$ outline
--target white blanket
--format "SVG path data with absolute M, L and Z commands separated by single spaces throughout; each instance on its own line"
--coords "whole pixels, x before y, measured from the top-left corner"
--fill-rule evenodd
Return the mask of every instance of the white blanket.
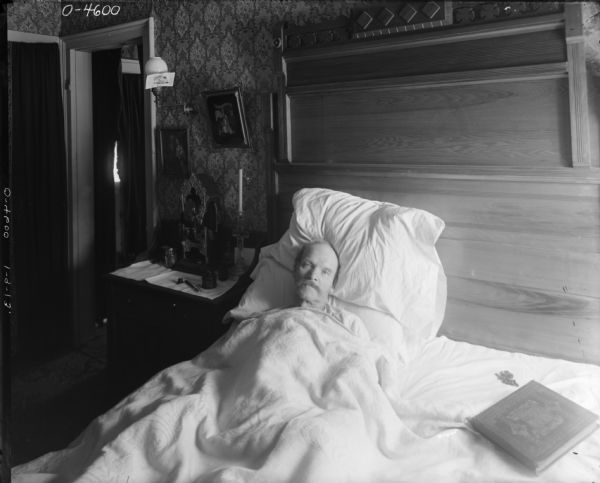
M 506 369 L 522 384 L 534 378 L 595 411 L 600 413 L 600 367 L 501 352 L 439 338 L 426 346 L 421 356 L 406 367 L 400 366 L 383 348 L 359 337 L 324 313 L 299 308 L 273 312 L 241 323 L 235 331 L 195 359 L 166 369 L 107 413 L 96 419 L 68 449 L 47 454 L 14 470 L 13 481 L 143 482 L 422 482 L 509 482 L 533 480 L 535 476 L 469 429 L 466 419 L 513 390 L 494 375 Z M 578 446 L 578 455 L 569 454 L 550 468 L 537 480 L 556 482 L 600 481 L 600 431 Z

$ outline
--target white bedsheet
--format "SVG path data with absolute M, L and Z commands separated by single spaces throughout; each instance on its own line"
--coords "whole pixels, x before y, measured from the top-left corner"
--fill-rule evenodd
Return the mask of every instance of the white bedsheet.
M 417 359 L 402 367 L 383 348 L 358 337 L 323 313 L 302 309 L 289 309 L 242 322 L 235 332 L 194 359 L 166 369 L 93 423 L 68 449 L 48 454 L 14 469 L 13 481 L 141 482 L 282 482 L 517 482 L 521 481 L 574 482 L 600 482 L 600 430 L 537 477 L 468 428 L 467 419 L 515 389 L 501 382 L 494 374 L 509 370 L 520 385 L 534 378 L 591 410 L 600 414 L 600 367 L 497 351 L 441 338 L 429 342 Z

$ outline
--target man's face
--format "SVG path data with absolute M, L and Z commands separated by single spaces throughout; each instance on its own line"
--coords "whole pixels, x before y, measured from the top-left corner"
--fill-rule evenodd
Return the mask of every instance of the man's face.
M 296 292 L 301 302 L 310 305 L 321 307 L 327 302 L 328 296 L 331 291 L 337 270 L 338 266 L 338 262 L 337 257 L 333 249 L 327 243 L 317 243 L 305 247 L 302 255 L 295 268 L 295 272 Z

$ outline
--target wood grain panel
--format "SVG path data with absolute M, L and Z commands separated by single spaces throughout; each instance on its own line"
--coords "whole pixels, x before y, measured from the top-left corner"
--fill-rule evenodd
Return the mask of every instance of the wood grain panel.
M 464 71 L 448 73 L 416 75 L 368 80 L 349 81 L 302 86 L 288 87 L 285 91 L 292 96 L 306 94 L 323 94 L 331 92 L 353 91 L 362 89 L 367 90 L 393 88 L 399 88 L 407 90 L 418 88 L 433 87 L 447 87 L 459 85 L 479 85 L 488 83 L 509 82 L 519 82 L 546 79 L 568 78 L 568 64 L 564 62 L 554 63 L 469 71 Z
M 457 300 L 499 310 L 506 310 L 523 314 L 529 314 L 566 317 L 573 320 L 580 319 L 590 319 L 600 313 L 600 299 L 591 297 L 585 297 L 524 287 L 518 284 L 509 284 L 476 280 L 453 276 L 448 276 L 448 297 Z
M 465 240 L 454 240 L 442 238 L 437 242 L 437 249 L 447 275 L 489 282 L 496 282 L 551 291 L 562 294 L 572 294 L 596 297 L 600 296 L 600 255 L 591 253 L 582 253 L 572 252 L 567 245 L 562 249 L 549 249 L 537 247 L 526 247 L 490 242 L 484 242 Z
M 570 166 L 568 83 L 567 79 L 543 79 L 524 82 L 500 82 L 492 84 L 418 88 L 407 91 L 401 88 L 336 92 L 290 96 L 291 162 L 363 163 L 366 159 L 369 163 L 431 164 L 521 166 L 541 165 L 546 166 Z
M 585 42 L 583 30 L 582 13 L 583 5 L 577 1 L 565 7 L 566 21 L 566 32 L 567 54 L 570 74 L 569 79 L 570 115 L 572 138 L 572 154 L 573 166 L 590 166 L 591 160 L 590 132 L 588 106 L 588 89 L 587 84 Z
M 354 177 L 360 176 L 371 177 L 381 176 L 395 178 L 410 178 L 414 180 L 423 179 L 434 179 L 441 181 L 448 179 L 472 181 L 486 181 L 494 180 L 502 182 L 524 182 L 555 183 L 559 189 L 562 183 L 586 185 L 599 183 L 600 177 L 600 171 L 596 169 L 572 169 L 568 167 L 522 166 L 471 166 L 427 164 L 387 164 L 363 162 L 359 163 L 305 163 L 299 162 L 291 163 L 284 159 L 280 159 L 275 162 L 275 166 L 278 172 L 289 173 L 291 169 L 306 173 L 322 172 L 328 174 L 335 172 Z
M 564 41 L 564 29 L 554 29 L 542 31 L 508 36 L 503 36 L 500 49 L 497 38 L 484 38 L 434 45 L 427 45 L 416 48 L 400 48 L 350 54 L 324 58 L 312 57 L 305 58 L 284 56 L 287 62 L 287 86 L 294 86 L 328 82 L 393 77 L 407 75 L 452 72 L 464 70 L 481 69 L 566 61 L 566 47 Z
M 288 202 L 295 191 L 303 187 L 327 187 L 367 198 L 372 198 L 427 210 L 444 219 L 448 226 L 458 225 L 525 233 L 532 233 L 542 236 L 564 237 L 563 247 L 570 247 L 570 239 L 583 239 L 592 245 L 600 233 L 597 220 L 600 220 L 600 188 L 596 185 L 557 185 L 553 183 L 505 183 L 494 181 L 468 181 L 447 179 L 442 181 L 431 179 L 398 178 L 390 176 L 352 176 L 333 170 L 329 172 L 318 170 L 313 173 L 295 171 L 293 175 L 279 175 L 280 193 L 287 193 L 284 203 Z
M 275 168 L 284 185 L 298 186 L 306 182 L 316 183 L 323 178 L 324 183 L 335 183 L 355 189 L 390 192 L 402 192 L 407 190 L 415 192 L 424 191 L 458 195 L 479 192 L 509 195 L 515 195 L 576 197 L 597 199 L 600 195 L 600 170 L 563 168 L 549 169 L 537 168 L 528 170 L 511 167 L 501 168 L 487 167 L 423 165 L 412 166 L 404 165 L 351 164 L 347 165 L 306 163 L 302 164 L 276 163 Z
M 600 364 L 600 333 L 597 317 L 571 317 L 549 313 L 519 313 L 512 310 L 506 310 L 488 307 L 482 305 L 449 298 L 446 309 L 445 319 L 439 333 L 456 340 L 462 340 L 500 349 L 567 359 L 589 363 Z
M 525 232 L 521 229 L 508 227 L 497 228 L 489 225 L 478 225 L 455 223 L 446 223 L 446 227 L 443 233 L 443 238 L 453 240 L 467 240 L 498 243 L 520 247 L 543 247 L 550 249 L 567 250 L 576 253 L 589 253 L 591 257 L 600 254 L 600 227 L 591 222 L 586 236 L 579 234 L 572 234 L 564 230 L 560 233 L 551 233 L 541 230 L 534 232 Z

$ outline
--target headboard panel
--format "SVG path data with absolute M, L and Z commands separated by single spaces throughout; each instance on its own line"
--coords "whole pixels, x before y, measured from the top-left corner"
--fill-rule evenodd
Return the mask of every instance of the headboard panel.
M 600 275 L 600 187 L 597 181 L 575 178 L 569 182 L 540 181 L 494 176 L 476 176 L 460 178 L 451 175 L 415 176 L 399 171 L 370 171 L 353 167 L 292 166 L 278 168 L 278 232 L 283 233 L 290 222 L 292 194 L 303 187 L 322 187 L 347 192 L 358 196 L 424 209 L 436 214 L 446 221 L 446 228 L 436 246 L 448 278 L 448 304 L 441 333 L 453 338 L 501 348 L 568 358 L 588 362 L 600 362 Z
M 365 197 L 424 209 L 441 217 L 447 224 L 437 247 L 448 278 L 448 304 L 441 333 L 457 339 L 500 348 L 600 364 L 600 177 L 593 165 L 598 165 L 598 147 L 589 145 L 585 70 L 573 21 L 573 8 L 567 5 L 565 13 L 466 30 L 459 29 L 329 47 L 283 51 L 279 134 L 280 152 L 273 166 L 273 238 L 278 236 L 288 227 L 293 192 L 304 187 L 325 187 Z M 551 58 L 509 56 L 521 35 L 552 36 Z M 453 43 L 452 57 L 468 59 L 453 70 L 431 71 L 432 62 L 418 62 L 419 56 L 431 55 L 431 45 L 444 44 Z M 474 49 L 474 39 L 499 37 L 492 67 L 480 60 L 476 70 L 467 54 Z M 383 65 L 381 70 L 374 69 L 376 56 L 403 55 L 409 50 L 414 62 L 406 72 Z M 369 65 L 352 62 L 369 57 Z
M 293 121 L 290 126 L 289 158 L 295 163 L 368 163 L 389 164 L 422 164 L 425 157 L 428 163 L 442 165 L 462 165 L 565 166 L 569 161 L 570 154 L 568 81 L 564 65 L 561 72 L 553 74 L 553 78 L 530 79 L 526 82 L 503 81 L 496 78 L 474 85 L 465 85 L 468 80 L 444 86 L 401 84 L 374 88 L 322 89 L 317 93 L 292 91 L 288 94 L 290 116 Z

